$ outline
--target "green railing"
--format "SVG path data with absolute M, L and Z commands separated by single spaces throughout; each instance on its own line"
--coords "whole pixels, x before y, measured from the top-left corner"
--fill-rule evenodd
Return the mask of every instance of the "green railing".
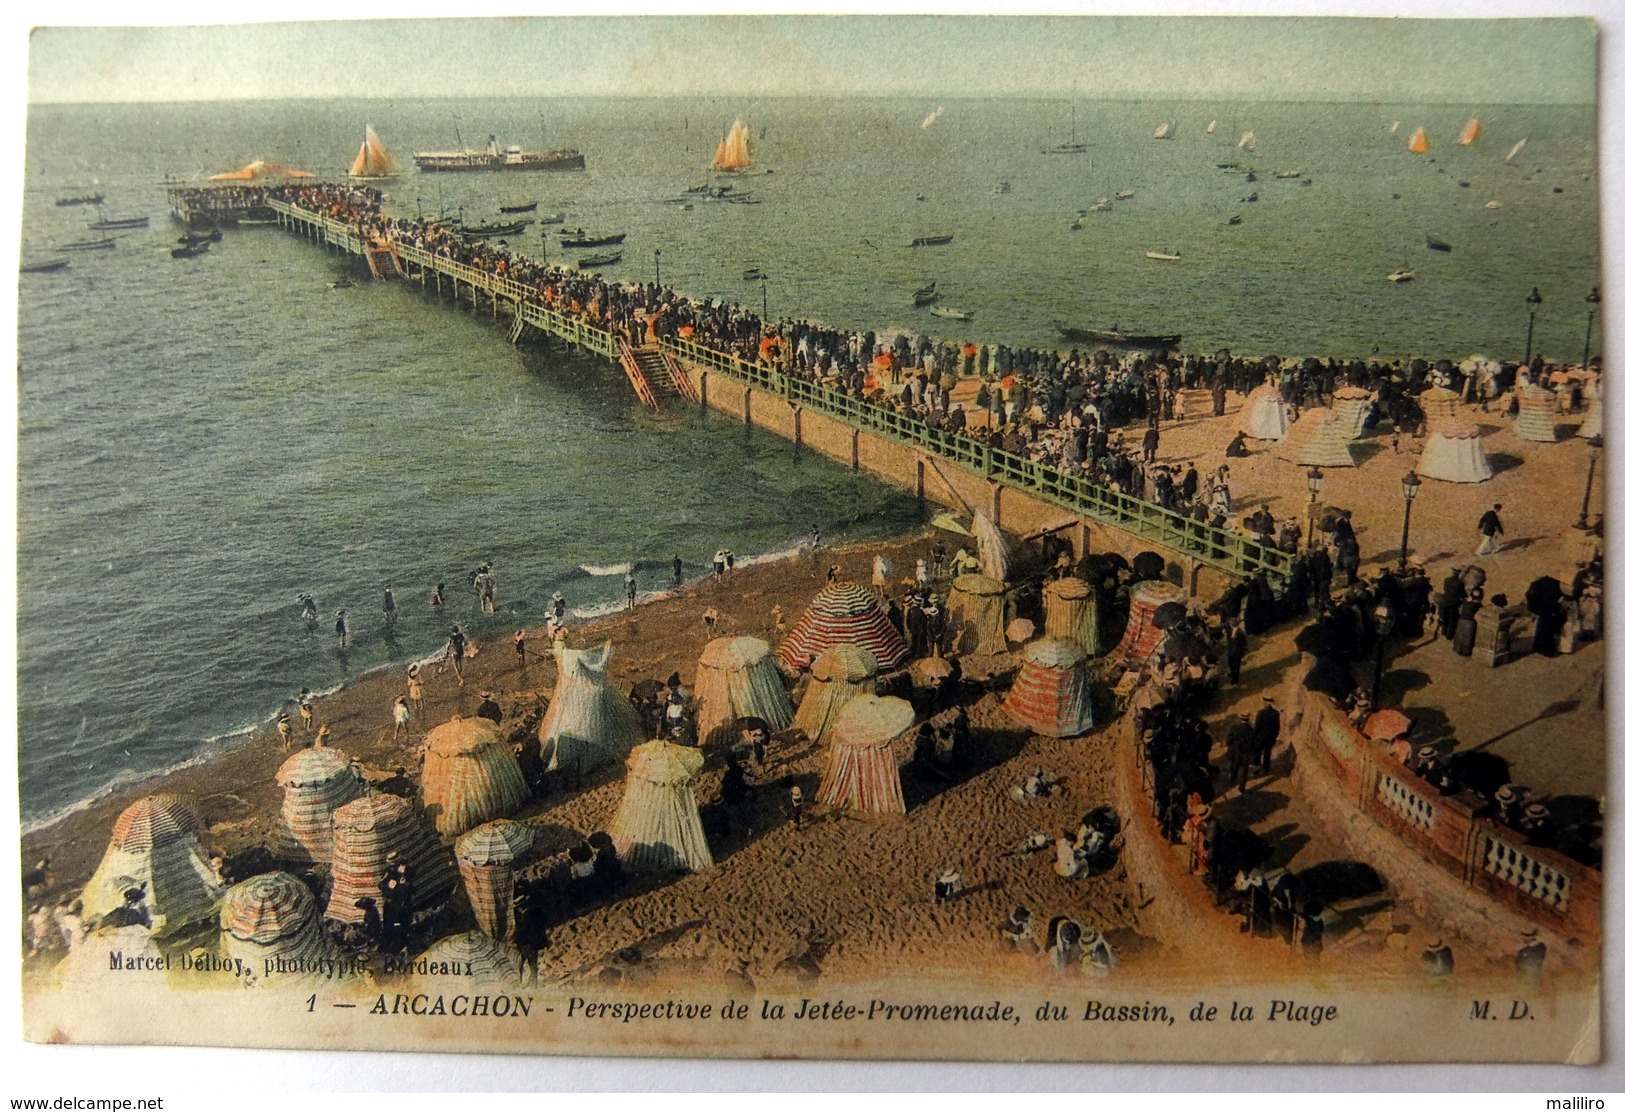
M 687 363 L 720 372 L 755 389 L 781 396 L 791 403 L 915 447 L 937 457 L 1100 522 L 1130 531 L 1196 560 L 1242 576 L 1263 573 L 1284 577 L 1290 566 L 1291 555 L 1228 530 L 1188 518 L 1146 500 L 1118 492 L 951 431 L 935 428 L 914 418 L 887 410 L 840 392 L 683 337 L 661 339 L 660 348 Z M 619 359 L 614 333 L 542 302 L 538 290 L 412 246 L 397 245 L 397 255 L 422 269 L 431 269 L 513 302 L 522 321 L 611 359 Z M 271 208 L 321 228 L 329 241 L 360 255 L 366 250 L 353 225 L 273 200 Z

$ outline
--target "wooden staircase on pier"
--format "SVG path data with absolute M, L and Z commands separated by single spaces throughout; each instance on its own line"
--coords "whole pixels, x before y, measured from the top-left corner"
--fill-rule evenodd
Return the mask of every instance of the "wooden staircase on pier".
M 657 412 L 675 396 L 697 401 L 697 395 L 687 375 L 671 356 L 655 344 L 635 346 L 623 334 L 617 342 L 622 365 L 636 393 L 645 406 Z
M 368 244 L 365 255 L 369 269 L 375 279 L 388 281 L 405 278 L 405 272 L 398 257 L 390 245 L 376 245 Z

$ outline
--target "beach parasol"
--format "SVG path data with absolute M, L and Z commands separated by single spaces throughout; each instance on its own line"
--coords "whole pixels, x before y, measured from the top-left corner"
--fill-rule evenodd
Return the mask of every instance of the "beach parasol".
M 1411 727 L 1411 720 L 1397 710 L 1390 708 L 1376 711 L 1367 718 L 1364 727 L 1366 735 L 1374 741 L 1392 740 L 1408 733 Z
M 1187 610 L 1184 602 L 1167 602 L 1158 606 L 1153 614 L 1152 623 L 1157 629 L 1169 630 L 1187 617 Z
M 1034 625 L 1031 620 L 1024 618 L 1018 618 L 1009 623 L 1006 630 L 1007 639 L 1017 645 L 1022 645 L 1032 640 L 1036 632 Z

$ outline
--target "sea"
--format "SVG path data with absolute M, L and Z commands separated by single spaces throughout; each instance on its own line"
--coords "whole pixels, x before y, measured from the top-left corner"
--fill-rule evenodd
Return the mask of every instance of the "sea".
M 701 98 L 673 99 L 303 101 L 33 106 L 28 114 L 23 261 L 87 237 L 88 208 L 56 206 L 59 197 L 99 191 L 108 217 L 151 216 L 109 250 L 74 252 L 69 269 L 21 276 L 19 300 L 18 674 L 21 815 L 35 829 L 111 790 L 240 744 L 302 689 L 320 692 L 437 651 L 455 621 L 479 640 L 540 623 L 555 590 L 582 616 L 616 606 L 628 566 L 645 593 L 670 588 L 672 556 L 700 575 L 719 546 L 756 561 L 796 552 L 817 529 L 826 544 L 897 534 L 923 522 L 912 496 L 712 413 L 644 411 L 617 366 L 556 344 L 513 345 L 488 318 L 429 300 L 409 286 L 370 282 L 345 261 L 271 227 L 234 229 L 204 257 L 175 261 L 165 189 L 261 159 L 335 178 L 345 172 L 369 123 L 406 169 L 382 187 L 395 212 L 494 220 L 499 206 L 534 202 L 575 226 L 627 233 L 617 278 L 663 281 L 685 292 L 836 326 L 1019 345 L 1062 346 L 1056 323 L 1184 334 L 1186 350 L 1256 355 L 1521 359 L 1526 341 L 1550 359 L 1580 359 L 1600 263 L 1595 109 L 1573 106 Z M 585 172 L 417 174 L 410 152 L 482 147 L 491 134 L 503 145 L 582 150 Z M 708 171 L 714 149 L 737 118 L 752 131 L 753 171 L 721 178 Z M 964 324 L 929 317 L 910 294 L 933 280 L 945 305 L 974 315 Z M 552 262 L 572 259 L 538 224 L 511 244 Z M 487 560 L 498 578 L 498 614 L 482 614 L 470 577 Z M 702 184 L 730 184 L 748 203 L 707 202 L 683 191 Z M 401 608 L 393 631 L 381 619 L 386 582 Z M 353 638 L 340 652 L 331 628 L 342 607 Z M 1455 142 L 1469 118 L 1483 122 L 1476 146 Z M 1431 154 L 1405 150 L 1418 126 L 1430 136 Z M 318 622 L 300 618 L 300 595 L 317 600 Z M 427 605 L 437 582 L 446 583 L 447 610 Z M 1043 153 L 1077 136 L 1084 153 Z M 944 235 L 946 246 L 910 247 L 915 237 Z

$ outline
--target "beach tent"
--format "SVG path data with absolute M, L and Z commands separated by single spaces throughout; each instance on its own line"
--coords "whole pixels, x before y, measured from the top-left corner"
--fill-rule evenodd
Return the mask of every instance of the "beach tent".
M 1265 383 L 1252 392 L 1247 401 L 1244 428 L 1247 436 L 1257 439 L 1272 441 L 1284 440 L 1288 434 L 1288 421 L 1284 401 L 1280 392 L 1273 384 Z
M 1004 711 L 1012 720 L 1046 737 L 1066 738 L 1081 735 L 1093 727 L 1090 687 L 1091 679 L 1083 650 L 1075 641 L 1046 637 L 1029 645 L 1023 655 L 1023 664 L 1003 704 Z
M 344 925 L 364 922 L 364 911 L 354 905 L 360 898 L 371 897 L 382 911 L 382 886 L 392 851 L 410 866 L 415 910 L 429 909 L 450 893 L 456 880 L 450 858 L 406 799 L 383 793 L 371 793 L 340 807 L 333 815 L 334 843 L 331 889 L 324 917 Z
M 992 578 L 1007 583 L 1010 579 L 1012 558 L 1009 548 L 1000 530 L 985 512 L 979 509 L 974 514 L 972 528 L 978 545 L 978 559 L 981 571 Z
M 538 732 L 543 752 L 550 752 L 548 770 L 562 769 L 579 774 L 623 759 L 645 738 L 639 717 L 625 694 L 611 683 L 606 673 L 614 648 L 607 642 L 598 648 L 581 650 L 556 645 L 554 650 L 559 676 L 554 695 Z
M 450 980 L 517 984 L 520 980 L 520 970 L 513 951 L 479 931 L 470 931 L 440 939 L 424 951 L 412 967 L 422 970 L 442 970 L 446 972 L 418 973 L 413 979 L 418 983 Z
M 191 803 L 171 794 L 158 794 L 135 801 L 118 816 L 104 857 L 80 895 L 85 923 L 92 924 L 125 903 L 125 890 L 138 887 L 145 889 L 145 904 L 155 936 L 172 935 L 193 924 L 211 921 L 226 889 L 199 844 L 202 822 Z
M 1531 442 L 1555 442 L 1556 438 L 1553 415 L 1556 403 L 1555 392 L 1531 383 L 1524 386 L 1518 394 L 1519 411 L 1514 423 L 1514 431 L 1520 439 Z
M 1158 608 L 1169 603 L 1184 604 L 1188 601 L 1185 593 L 1174 584 L 1159 580 L 1136 583 L 1130 591 L 1129 616 L 1124 635 L 1116 650 L 1125 664 L 1132 668 L 1142 664 L 1155 652 L 1164 635 L 1164 630 L 1158 627 L 1154 619 Z
M 635 871 L 700 871 L 711 867 L 713 863 L 700 819 L 694 786 L 705 760 L 700 750 L 657 739 L 635 748 L 629 758 L 626 785 L 620 807 L 608 829 L 618 853 L 628 869 Z
M 1437 425 L 1427 441 L 1417 472 L 1424 477 L 1455 483 L 1478 483 L 1488 480 L 1493 473 L 1484 453 L 1476 424 L 1457 418 L 1450 418 Z
M 1006 620 L 1005 607 L 1006 583 L 979 572 L 963 574 L 953 581 L 949 596 L 950 618 L 960 630 L 959 651 L 971 654 L 989 655 L 1007 650 L 1005 632 Z
M 455 717 L 431 731 L 426 740 L 422 780 L 423 809 L 443 837 L 456 837 L 486 821 L 516 813 L 529 798 L 530 792 L 512 750 L 493 721 L 479 716 L 468 718 Z
M 1074 577 L 1064 577 L 1046 584 L 1043 591 L 1044 633 L 1047 638 L 1065 638 L 1076 642 L 1088 656 L 1094 656 L 1100 653 L 1098 610 L 1096 595 L 1089 583 Z
M 1340 388 L 1333 393 L 1333 399 L 1338 431 L 1347 440 L 1351 441 L 1361 437 L 1374 405 L 1373 395 L 1371 391 L 1356 386 L 1348 385 Z
M 1354 466 L 1355 462 L 1348 446 L 1349 442 L 1342 422 L 1332 410 L 1321 410 L 1317 425 L 1300 453 L 1298 461 L 1300 465 L 1319 467 L 1345 467 Z
M 212 182 L 257 182 L 269 179 L 309 179 L 315 177 L 312 173 L 288 168 L 262 160 L 255 160 L 237 170 L 211 176 L 207 179 Z
M 767 643 L 755 637 L 738 636 L 713 639 L 705 647 L 700 657 L 694 690 L 699 737 L 703 743 L 712 739 L 713 733 L 720 729 L 731 729 L 736 719 L 754 716 L 765 720 L 773 732 L 787 728 L 794 721 L 794 713 Z
M 516 867 L 533 848 L 535 837 L 534 827 L 509 819 L 497 819 L 478 826 L 461 836 L 455 844 L 455 858 L 478 925 L 485 934 L 496 940 L 509 940 L 514 928 L 513 902 Z
M 1456 416 L 1461 408 L 1461 398 L 1458 393 L 1442 386 L 1432 385 L 1417 396 L 1417 403 L 1424 413 L 1429 428 L 1435 428 L 1442 422 Z
M 813 664 L 806 690 L 796 714 L 795 723 L 815 745 L 824 741 L 830 732 L 841 709 L 856 695 L 875 692 L 878 667 L 874 654 L 862 646 L 846 644 L 837 646 L 822 653 Z
M 298 984 L 322 977 L 322 963 L 335 955 L 319 916 L 315 899 L 307 885 L 287 872 L 276 871 L 257 875 L 228 889 L 220 911 L 222 957 L 242 960 L 257 976 L 265 975 L 266 963 L 281 961 L 286 972 L 266 975 L 271 987 L 291 981 Z
M 832 733 L 832 746 L 817 796 L 818 801 L 832 808 L 875 814 L 901 814 L 905 811 L 895 746 L 914 725 L 914 709 L 905 699 L 867 694 L 855 697 L 840 713 Z
M 342 751 L 327 747 L 303 749 L 289 757 L 278 770 L 275 778 L 284 790 L 277 850 L 280 858 L 291 862 L 328 864 L 332 858 L 332 814 L 336 809 L 365 793 L 366 788 L 351 766 L 350 758 Z
M 806 670 L 822 654 L 833 647 L 843 645 L 859 646 L 872 654 L 881 670 L 892 671 L 902 664 L 908 654 L 908 643 L 887 617 L 880 599 L 871 588 L 856 583 L 839 581 L 825 585 L 777 650 L 777 658 L 792 672 Z

